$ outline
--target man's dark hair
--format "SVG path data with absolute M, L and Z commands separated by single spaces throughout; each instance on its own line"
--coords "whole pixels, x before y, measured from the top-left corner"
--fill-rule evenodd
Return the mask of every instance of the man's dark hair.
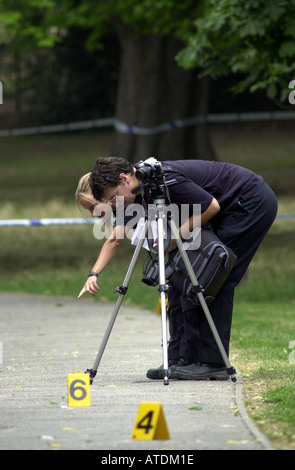
M 133 166 L 130 162 L 123 158 L 117 157 L 105 157 L 97 160 L 94 168 L 90 175 L 89 182 L 91 190 L 95 199 L 99 201 L 104 197 L 105 190 L 109 187 L 116 187 L 120 182 L 120 173 L 132 174 L 134 173 Z

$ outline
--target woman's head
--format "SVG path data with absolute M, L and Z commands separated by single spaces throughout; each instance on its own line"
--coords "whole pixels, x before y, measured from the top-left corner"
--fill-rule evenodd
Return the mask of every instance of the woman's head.
M 94 197 L 91 190 L 89 182 L 89 178 L 91 173 L 89 172 L 80 178 L 75 194 L 75 196 L 77 203 L 78 207 L 83 210 L 84 209 L 89 210 L 93 216 L 93 211 L 98 202 Z

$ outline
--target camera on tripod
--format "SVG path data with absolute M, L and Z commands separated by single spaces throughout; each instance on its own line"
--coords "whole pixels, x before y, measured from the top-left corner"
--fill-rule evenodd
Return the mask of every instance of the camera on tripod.
M 140 181 L 144 182 L 151 179 L 164 177 L 163 176 L 163 171 L 161 163 L 153 157 L 151 157 L 143 161 L 141 161 L 137 170 L 135 174 L 136 178 Z

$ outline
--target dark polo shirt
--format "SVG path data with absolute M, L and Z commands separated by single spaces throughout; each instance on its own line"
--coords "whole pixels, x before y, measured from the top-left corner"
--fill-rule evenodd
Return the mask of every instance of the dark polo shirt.
M 185 160 L 165 161 L 161 162 L 167 183 L 174 181 L 172 184 L 168 184 L 168 189 L 171 203 L 176 205 L 187 204 L 191 210 L 194 204 L 201 204 L 201 213 L 205 212 L 211 204 L 213 197 L 218 201 L 221 207 L 228 204 L 234 200 L 241 198 L 247 200 L 263 183 L 263 178 L 251 171 L 243 167 L 228 163 L 194 159 L 192 160 Z M 119 219 L 124 221 L 125 225 L 132 219 L 133 215 L 125 215 Z M 148 196 L 148 186 L 145 191 L 147 204 L 153 202 Z M 134 202 L 141 205 L 141 196 L 138 196 Z M 133 166 L 137 167 L 138 163 Z
M 166 161 L 161 163 L 166 176 L 167 181 L 175 179 L 176 183 L 169 186 L 170 199 L 172 203 L 181 204 L 200 204 L 202 213 L 208 208 L 212 201 L 213 197 L 218 201 L 220 205 L 227 204 L 237 198 L 247 199 L 263 184 L 263 178 L 251 171 L 243 167 L 228 163 L 202 160 L 180 160 L 176 161 Z

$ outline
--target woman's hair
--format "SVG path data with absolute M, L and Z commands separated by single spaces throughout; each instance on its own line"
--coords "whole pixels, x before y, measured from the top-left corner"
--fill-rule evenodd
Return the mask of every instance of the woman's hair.
M 84 207 L 81 205 L 81 201 L 89 202 L 92 205 L 97 204 L 98 202 L 93 196 L 92 192 L 90 187 L 89 180 L 91 173 L 89 172 L 80 178 L 75 194 L 75 197 L 79 208 Z
M 117 157 L 104 157 L 106 158 L 101 158 L 96 161 L 96 165 L 91 173 L 89 182 L 92 193 L 95 199 L 100 200 L 104 197 L 104 193 L 107 187 L 116 187 L 120 182 L 120 174 L 124 173 L 133 175 L 134 171 L 133 166 L 130 162 L 123 158 Z

